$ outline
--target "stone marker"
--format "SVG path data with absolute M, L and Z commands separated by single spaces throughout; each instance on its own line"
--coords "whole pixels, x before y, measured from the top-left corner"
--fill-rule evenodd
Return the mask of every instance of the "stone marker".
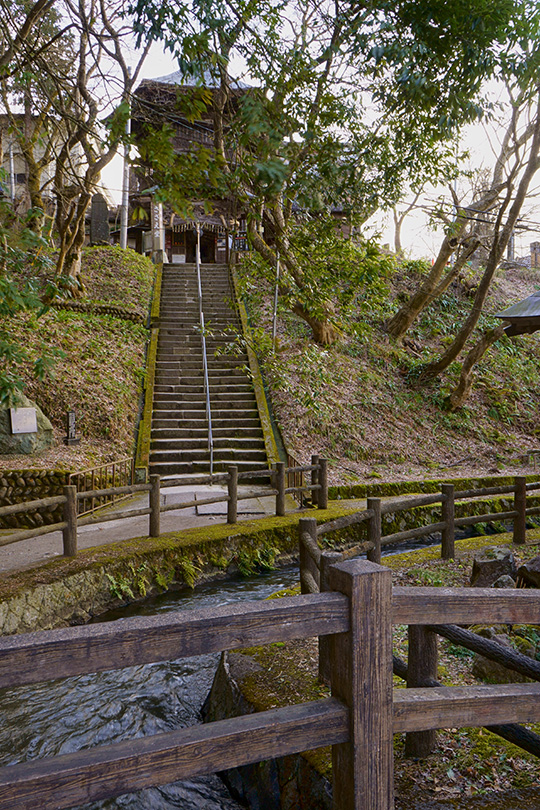
M 51 423 L 38 406 L 24 395 L 20 394 L 15 408 L 0 408 L 0 455 L 32 454 L 48 448 L 53 445 L 53 429 Z M 30 432 L 28 427 L 37 428 Z M 12 428 L 13 423 L 16 428 L 16 433 Z M 15 411 L 14 418 L 11 411 Z
M 109 244 L 110 240 L 110 234 L 108 218 L 108 208 L 107 203 L 104 197 L 100 192 L 93 195 L 91 205 L 90 232 L 90 245 L 96 245 Z

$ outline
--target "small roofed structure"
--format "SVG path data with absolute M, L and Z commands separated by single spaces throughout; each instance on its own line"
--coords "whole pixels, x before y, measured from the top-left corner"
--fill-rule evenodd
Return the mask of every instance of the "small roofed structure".
M 494 317 L 509 321 L 509 325 L 505 327 L 505 332 L 508 337 L 524 334 L 530 334 L 540 329 L 540 291 L 537 291 L 527 298 L 513 305 L 500 313 L 496 313 Z

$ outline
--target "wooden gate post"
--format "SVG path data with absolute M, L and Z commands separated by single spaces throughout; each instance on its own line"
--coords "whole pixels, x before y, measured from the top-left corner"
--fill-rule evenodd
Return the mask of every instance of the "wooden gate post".
M 318 509 L 328 509 L 328 482 L 327 459 L 321 457 L 319 460 L 319 474 L 318 478 L 320 486 L 318 493 Z
M 526 477 L 522 476 L 517 476 L 514 480 L 515 485 L 514 504 L 514 510 L 518 513 L 514 519 L 513 528 L 513 544 L 526 544 Z
M 331 551 L 326 551 L 321 553 L 320 566 L 320 592 L 325 592 L 331 590 L 329 579 L 331 566 L 341 561 L 342 557 L 342 553 Z M 330 636 L 319 636 L 319 672 L 318 676 L 321 683 L 329 684 L 331 676 L 330 665 Z
M 343 701 L 350 709 L 350 741 L 332 746 L 333 810 L 393 810 L 393 718 L 392 695 L 392 596 L 391 571 L 369 561 L 351 560 L 332 565 L 329 574 L 329 583 L 332 590 L 344 593 L 349 598 L 350 612 L 350 628 L 348 632 L 332 635 L 330 642 L 330 662 L 332 695 Z
M 63 540 L 63 554 L 67 557 L 75 557 L 77 554 L 77 489 L 75 485 L 67 485 L 63 487 L 63 494 L 66 500 L 63 506 L 63 521 L 68 525 L 62 530 Z
M 238 503 L 238 468 L 235 464 L 228 467 L 228 479 L 227 483 L 228 489 L 227 520 L 228 525 L 237 523 Z
M 455 514 L 454 485 L 448 484 L 442 484 L 442 520 L 445 524 L 445 528 L 442 530 L 441 543 L 441 559 L 452 559 L 455 555 Z
M 428 686 L 430 680 L 437 680 L 437 664 L 438 660 L 437 635 L 421 625 L 409 625 L 408 630 L 408 651 L 407 688 Z M 410 732 L 406 733 L 405 752 L 405 757 L 424 758 L 431 753 L 436 744 L 436 730 L 425 730 L 416 732 Z
M 311 466 L 317 467 L 311 471 L 311 485 L 316 486 L 319 482 L 319 478 L 318 474 L 319 470 L 319 455 L 316 454 L 311 456 Z M 318 491 L 319 490 L 315 489 L 311 491 L 311 499 L 313 507 L 318 507 Z
M 275 481 L 275 487 L 277 491 L 276 498 L 276 516 L 285 516 L 285 462 L 276 462 Z
M 149 492 L 149 506 L 150 510 L 149 521 L 149 537 L 159 537 L 160 535 L 160 480 L 160 476 L 156 474 L 149 475 L 149 481 L 151 488 Z
M 373 543 L 373 548 L 367 551 L 367 558 L 372 562 L 380 564 L 381 560 L 381 537 L 382 535 L 381 498 L 367 498 L 367 509 L 373 510 L 373 516 L 368 520 L 367 527 L 367 540 Z

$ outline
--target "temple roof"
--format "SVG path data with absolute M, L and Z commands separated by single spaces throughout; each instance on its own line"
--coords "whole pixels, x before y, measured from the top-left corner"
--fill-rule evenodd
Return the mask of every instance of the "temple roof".
M 174 85 L 184 87 L 203 87 L 214 88 L 219 86 L 220 82 L 219 71 L 213 72 L 209 69 L 205 69 L 202 74 L 196 75 L 189 75 L 180 70 L 164 76 L 150 79 L 144 79 L 142 83 L 150 83 Z M 231 88 L 239 90 L 249 89 L 251 86 L 239 80 L 229 76 Z

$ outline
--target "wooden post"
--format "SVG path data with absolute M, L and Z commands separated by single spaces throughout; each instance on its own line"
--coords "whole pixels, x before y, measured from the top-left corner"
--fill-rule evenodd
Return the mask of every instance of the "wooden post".
M 327 462 L 327 458 L 320 458 L 319 461 L 319 477 L 318 475 L 319 483 L 321 488 L 318 491 L 318 509 L 328 509 L 328 483 Z
M 380 564 L 381 560 L 381 538 L 382 534 L 381 515 L 381 498 L 367 498 L 367 509 L 373 510 L 374 514 L 368 521 L 367 526 L 367 540 L 373 543 L 373 548 L 367 551 L 367 558 L 372 562 Z
M 277 492 L 276 499 L 276 516 L 285 516 L 285 462 L 277 462 L 276 465 L 275 479 Z
M 369 561 L 351 560 L 332 566 L 329 573 L 329 583 L 332 590 L 344 593 L 349 598 L 351 626 L 348 632 L 330 636 L 330 660 L 332 695 L 344 702 L 349 708 L 350 741 L 332 746 L 333 802 L 334 810 L 393 810 L 393 736 L 392 677 L 392 588 L 390 571 Z
M 63 540 L 63 554 L 67 557 L 75 557 L 77 554 L 77 488 L 73 485 L 67 485 L 63 487 L 63 491 L 66 501 L 63 505 L 63 520 L 68 525 L 62 530 Z
M 311 455 L 311 466 L 318 467 L 311 471 L 311 485 L 314 486 L 319 483 L 319 469 L 318 471 L 319 461 L 319 455 Z M 318 490 L 311 490 L 311 499 L 313 507 L 318 506 Z
M 311 471 L 311 486 L 316 486 L 319 482 L 319 456 L 311 456 L 311 467 L 317 467 L 317 469 Z M 319 502 L 319 490 L 315 489 L 311 489 L 311 502 L 314 506 L 318 506 Z
M 238 467 L 234 465 L 228 466 L 228 483 L 227 481 L 228 491 L 227 520 L 228 525 L 237 523 L 238 499 Z
M 407 687 L 419 687 L 426 686 L 429 680 L 436 680 L 438 655 L 437 648 L 437 635 L 423 626 L 411 624 L 408 628 L 408 654 Z M 436 730 L 425 730 L 416 732 L 410 732 L 406 733 L 405 756 L 415 758 L 424 758 L 432 752 L 436 744 Z
M 448 484 L 442 484 L 442 521 L 446 524 L 442 532 L 441 541 L 441 559 L 452 559 L 455 555 L 455 514 L 454 485 Z
M 330 636 L 319 636 L 319 682 L 329 684 L 331 676 L 330 665 Z M 329 574 L 331 566 L 341 561 L 342 555 L 338 552 L 326 551 L 321 554 L 320 569 L 320 592 L 325 592 L 330 590 Z
M 155 474 L 149 475 L 149 482 L 151 486 L 149 494 L 149 506 L 151 510 L 149 517 L 149 537 L 160 537 L 160 476 Z
M 526 543 L 526 477 L 522 476 L 517 476 L 514 480 L 515 485 L 514 506 L 514 510 L 519 514 L 514 518 L 513 531 L 513 543 L 521 545 Z
M 299 534 L 299 567 L 300 575 L 301 593 L 310 593 L 303 580 L 302 573 L 307 571 L 311 574 L 316 566 L 312 560 L 309 552 L 303 540 L 303 533 L 308 534 L 317 546 L 317 521 L 313 518 L 300 518 L 298 526 Z

